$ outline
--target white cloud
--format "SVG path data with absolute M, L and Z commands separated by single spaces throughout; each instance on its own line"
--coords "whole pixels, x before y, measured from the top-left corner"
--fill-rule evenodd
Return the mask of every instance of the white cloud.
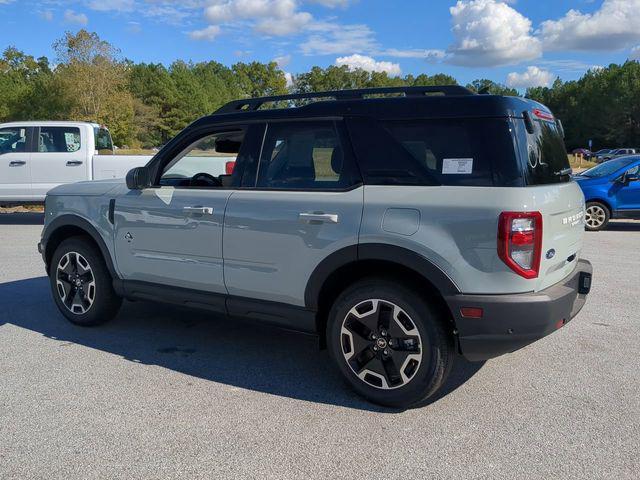
M 450 8 L 453 24 L 452 31 L 455 37 L 455 42 L 448 50 L 447 60 L 450 64 L 465 66 L 479 66 L 486 67 L 518 63 L 540 57 L 542 53 L 541 42 L 532 35 L 532 24 L 530 20 L 505 3 L 494 0 L 475 0 L 467 1 L 459 0 L 456 5 Z
M 530 87 L 547 87 L 552 83 L 555 77 L 550 71 L 542 69 L 536 66 L 529 66 L 525 71 L 521 73 L 514 72 L 507 74 L 506 85 L 511 88 L 522 89 Z
M 364 53 L 376 50 L 378 46 L 374 39 L 373 33 L 368 26 L 355 24 L 351 25 L 341 25 L 325 22 L 317 22 L 307 27 L 312 33 L 305 42 L 300 45 L 302 52 L 306 55 L 338 55 L 350 53 Z
M 600 9 L 592 14 L 586 13 L 571 9 L 565 16 L 558 20 L 549 20 L 542 23 L 539 32 L 546 50 L 619 50 L 640 41 L 640 0 L 604 0 Z
M 50 10 L 47 10 L 39 12 L 40 17 L 46 21 L 50 22 L 53 21 L 54 17 L 54 15 L 52 11 Z M 2 2 L 2 0 L 0 0 L 0 5 Z
M 399 49 L 391 48 L 378 52 L 382 55 L 398 58 L 427 59 L 425 60 L 440 60 L 446 57 L 446 53 L 444 50 L 432 49 Z
M 292 87 L 294 83 L 293 76 L 290 72 L 284 72 L 285 77 L 286 81 L 286 86 L 288 87 Z
M 350 0 L 309 0 L 313 3 L 316 3 L 324 6 L 329 8 L 342 7 L 346 7 L 350 2 Z
M 73 23 L 85 26 L 88 24 L 88 17 L 83 13 L 77 13 L 71 9 L 65 11 L 64 18 L 65 22 L 69 23 Z
M 351 69 L 362 69 L 371 72 L 385 72 L 392 76 L 399 76 L 401 73 L 401 69 L 399 64 L 385 61 L 377 61 L 371 57 L 358 54 L 354 54 L 346 57 L 340 57 L 336 59 L 335 64 L 338 66 L 347 66 Z
M 281 69 L 285 68 L 291 61 L 291 55 L 284 55 L 276 57 L 273 60 L 278 66 Z
M 88 7 L 93 10 L 100 11 L 116 11 L 125 12 L 132 11 L 134 7 L 134 0 L 92 0 L 88 2 Z
M 312 16 L 307 12 L 298 11 L 298 4 L 296 0 L 225 0 L 216 1 L 205 9 L 205 17 L 211 24 L 221 24 L 235 22 L 242 20 L 251 20 L 255 22 L 255 28 L 258 32 L 269 35 L 280 36 L 288 35 L 299 32 L 302 28 L 311 22 Z
M 221 28 L 217 25 L 211 25 L 199 30 L 195 30 L 188 33 L 189 37 L 194 40 L 198 40 L 213 41 L 221 32 Z
M 630 52 L 629 57 L 630 60 L 640 60 L 640 45 L 633 47 Z

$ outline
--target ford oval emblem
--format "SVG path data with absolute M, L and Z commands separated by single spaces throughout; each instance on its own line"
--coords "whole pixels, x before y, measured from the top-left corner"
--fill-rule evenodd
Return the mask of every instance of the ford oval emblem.
M 556 252 L 555 249 L 551 249 L 547 251 L 546 256 L 547 259 L 551 259 L 555 256 Z

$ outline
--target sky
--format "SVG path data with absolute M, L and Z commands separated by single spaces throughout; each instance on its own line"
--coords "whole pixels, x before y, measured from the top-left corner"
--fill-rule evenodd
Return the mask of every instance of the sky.
M 0 48 L 14 46 L 36 57 L 45 55 L 56 61 L 50 45 L 67 31 L 75 32 L 82 27 L 95 32 L 121 50 L 122 57 L 138 62 L 169 64 L 178 59 L 195 62 L 213 60 L 229 65 L 241 61 L 276 61 L 288 75 L 303 72 L 314 66 L 345 65 L 373 71 L 385 71 L 392 75 L 448 73 L 464 84 L 478 78 L 487 78 L 521 90 L 531 86 L 547 86 L 557 77 L 566 80 L 577 79 L 590 69 L 640 58 L 640 0 L 402 0 L 214 0 L 0 0 Z

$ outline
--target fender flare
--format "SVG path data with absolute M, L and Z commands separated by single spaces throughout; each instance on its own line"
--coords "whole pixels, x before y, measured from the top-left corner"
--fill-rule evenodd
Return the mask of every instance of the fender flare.
M 386 244 L 368 243 L 366 244 L 353 245 L 336 251 L 323 260 L 314 270 L 310 277 L 305 290 L 305 304 L 307 308 L 317 311 L 319 307 L 319 299 L 322 288 L 330 275 L 338 269 L 352 263 L 369 260 L 379 260 L 397 264 L 414 271 L 433 284 L 443 297 L 460 293 L 459 289 L 449 276 L 430 260 L 414 251 L 402 247 Z
M 69 226 L 76 227 L 84 231 L 97 245 L 113 280 L 120 278 L 115 269 L 111 255 L 104 240 L 95 227 L 87 220 L 77 215 L 69 214 L 58 216 L 50 223 L 44 229 L 41 242 L 43 255 L 46 265 L 48 265 L 50 260 L 46 255 L 47 249 L 47 244 L 52 235 L 60 229 Z

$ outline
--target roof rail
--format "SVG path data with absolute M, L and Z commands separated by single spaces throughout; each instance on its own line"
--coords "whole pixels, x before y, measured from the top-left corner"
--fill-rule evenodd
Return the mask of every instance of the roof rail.
M 389 87 L 345 90 L 321 92 L 293 94 L 286 95 L 244 99 L 232 101 L 224 105 L 213 113 L 217 114 L 250 111 L 255 111 L 267 103 L 301 100 L 319 98 L 330 98 L 336 100 L 354 100 L 363 99 L 370 96 L 401 93 L 408 97 L 420 97 L 429 94 L 441 94 L 447 96 L 475 95 L 473 92 L 464 87 L 455 85 L 447 86 L 422 86 L 400 87 Z

